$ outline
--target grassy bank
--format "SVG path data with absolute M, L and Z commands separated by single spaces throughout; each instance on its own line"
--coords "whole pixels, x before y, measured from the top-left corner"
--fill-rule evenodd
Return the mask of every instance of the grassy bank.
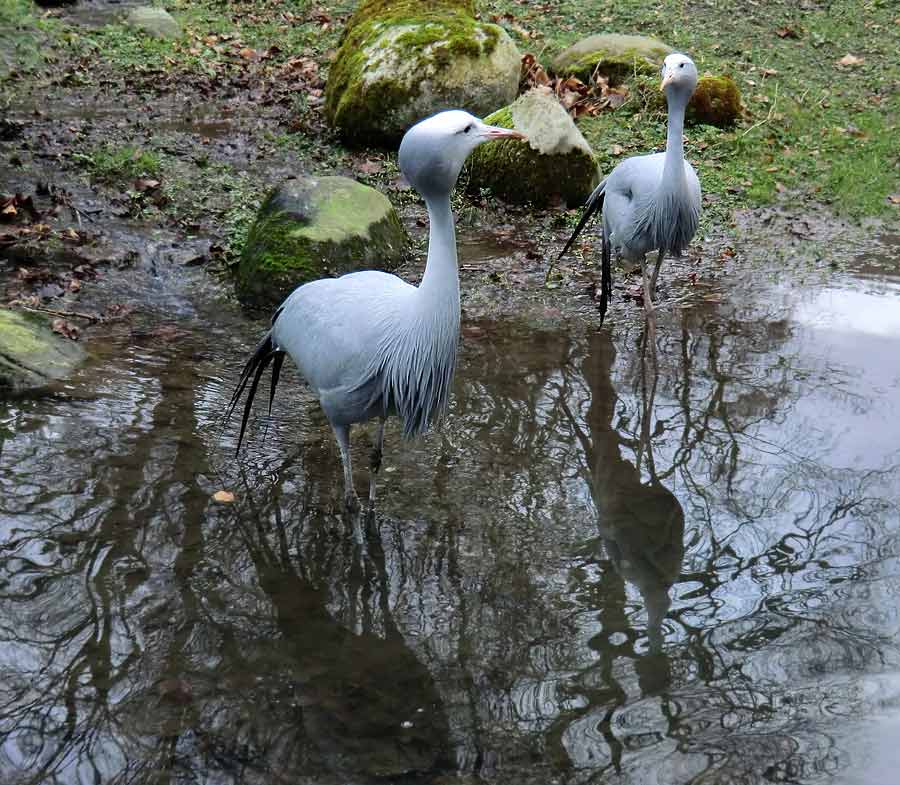
M 742 90 L 746 114 L 737 127 L 727 131 L 702 126 L 688 129 L 688 154 L 698 167 L 708 199 L 708 220 L 722 221 L 733 207 L 767 204 L 780 199 L 813 200 L 831 205 L 837 214 L 854 217 L 898 214 L 890 197 L 900 191 L 897 155 L 900 111 L 900 12 L 891 0 L 820 0 L 756 2 L 749 0 L 621 0 L 613 5 L 603 0 L 565 0 L 544 4 L 506 0 L 481 0 L 480 15 L 506 27 L 523 51 L 531 51 L 547 66 L 555 54 L 585 35 L 602 31 L 649 33 L 694 56 L 701 72 L 732 74 Z M 52 19 L 25 0 L 0 0 L 0 29 L 18 72 L 39 72 L 41 64 L 57 60 L 67 64 L 70 82 L 87 86 L 125 76 L 138 94 L 205 83 L 212 102 L 226 88 L 252 89 L 260 84 L 288 108 L 294 121 L 270 135 L 281 146 L 303 151 L 314 161 L 335 162 L 344 151 L 322 125 L 319 91 L 353 1 L 316 5 L 305 1 L 219 4 L 210 0 L 173 0 L 166 5 L 186 31 L 182 39 L 172 42 L 140 37 L 117 23 L 93 29 L 65 25 L 64 18 Z M 664 113 L 646 106 L 635 93 L 618 109 L 579 121 L 606 171 L 629 154 L 660 148 L 664 140 Z M 6 96 L 33 89 L 40 76 L 19 77 L 0 86 Z

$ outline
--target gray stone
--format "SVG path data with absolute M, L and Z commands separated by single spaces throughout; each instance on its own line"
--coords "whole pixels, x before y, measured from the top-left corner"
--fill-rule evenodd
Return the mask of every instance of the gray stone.
M 517 93 L 522 57 L 508 34 L 500 26 L 479 22 L 464 7 L 448 9 L 446 13 L 409 10 L 404 0 L 397 0 L 397 18 L 391 18 L 393 5 L 384 4 L 351 25 L 330 72 L 326 90 L 326 116 L 347 142 L 362 144 L 376 143 L 394 145 L 408 128 L 421 119 L 446 108 L 461 108 L 480 116 L 512 101 Z
M 582 39 L 559 54 L 551 64 L 552 73 L 565 76 L 574 75 L 586 82 L 595 70 L 615 84 L 625 80 L 634 73 L 652 74 L 658 71 L 665 57 L 675 51 L 663 42 L 652 37 L 611 33 L 601 33 Z
M 269 193 L 250 231 L 237 268 L 236 286 L 239 297 L 248 304 L 263 306 L 277 305 L 298 285 L 319 278 L 343 274 L 358 269 L 394 269 L 404 258 L 410 242 L 395 209 L 387 198 L 376 190 L 345 177 L 329 176 L 288 180 Z
M 164 9 L 153 7 L 138 7 L 132 9 L 128 14 L 125 20 L 126 25 L 142 32 L 151 37 L 162 39 L 178 39 L 182 33 L 181 27 L 175 19 Z
M 77 344 L 54 333 L 51 329 L 49 320 L 40 315 L 0 308 L 0 397 L 27 393 L 45 387 L 52 381 L 66 378 L 84 359 L 85 353 Z
M 583 203 L 599 182 L 599 170 L 592 150 L 550 88 L 537 87 L 522 95 L 511 105 L 489 116 L 485 122 L 503 127 L 516 129 L 526 135 L 528 141 L 514 140 L 494 141 L 477 148 L 470 157 L 468 168 L 468 186 L 473 189 L 487 188 L 506 201 L 517 203 L 529 202 L 536 205 L 546 205 L 561 201 L 571 206 Z

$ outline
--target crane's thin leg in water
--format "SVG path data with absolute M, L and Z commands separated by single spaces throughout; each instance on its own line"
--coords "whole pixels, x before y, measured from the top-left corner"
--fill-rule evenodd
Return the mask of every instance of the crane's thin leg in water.
M 643 288 L 643 302 L 645 314 L 648 319 L 654 310 L 650 285 L 650 279 L 647 273 L 646 255 L 641 258 L 641 268 Z
M 360 503 L 353 486 L 352 469 L 349 438 L 350 430 L 349 426 L 344 426 L 332 425 L 340 450 L 344 475 L 344 497 L 345 507 L 350 511 L 355 512 L 360 509 Z
M 660 251 L 655 265 L 650 284 L 650 289 L 651 295 L 655 300 L 657 280 L 662 262 L 664 257 L 664 252 Z
M 369 507 L 370 513 L 373 509 L 375 500 L 377 474 L 380 468 L 382 460 L 385 418 L 381 418 L 377 428 L 375 444 L 372 451 L 370 461 L 370 471 Z

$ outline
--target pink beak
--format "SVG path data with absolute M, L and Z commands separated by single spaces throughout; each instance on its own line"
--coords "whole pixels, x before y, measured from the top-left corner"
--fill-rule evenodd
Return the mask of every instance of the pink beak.
M 660 88 L 663 92 L 665 90 L 666 86 L 674 81 L 675 76 L 673 72 L 669 71 L 665 75 L 661 83 Z
M 488 140 L 507 138 L 526 140 L 527 138 L 525 135 L 513 129 L 507 129 L 494 126 L 485 126 L 485 130 L 481 134 Z

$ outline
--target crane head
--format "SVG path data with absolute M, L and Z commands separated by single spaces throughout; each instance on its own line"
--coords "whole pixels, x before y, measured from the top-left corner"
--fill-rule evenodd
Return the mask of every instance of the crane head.
M 666 56 L 661 69 L 662 80 L 660 89 L 668 93 L 677 92 L 684 93 L 689 97 L 696 87 L 698 80 L 698 74 L 695 64 L 688 56 L 681 53 L 674 53 Z
M 399 151 L 399 165 L 406 179 L 425 197 L 449 194 L 455 184 L 466 158 L 476 147 L 485 142 L 497 139 L 511 138 L 524 139 L 524 135 L 517 131 L 488 125 L 467 112 L 460 110 L 448 110 L 436 114 L 419 122 L 407 131 L 402 140 Z

